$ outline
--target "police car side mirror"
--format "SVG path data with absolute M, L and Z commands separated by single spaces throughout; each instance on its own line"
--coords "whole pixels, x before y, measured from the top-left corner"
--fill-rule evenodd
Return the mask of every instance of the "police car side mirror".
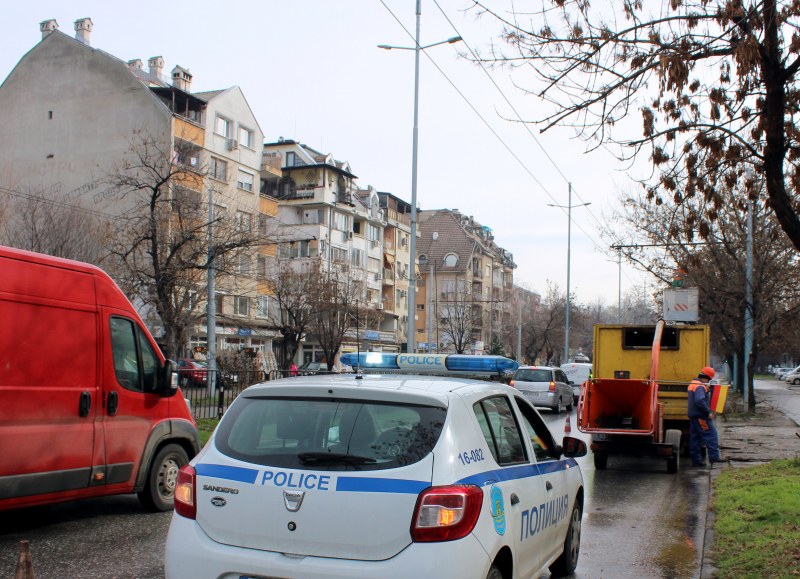
M 579 439 L 565 435 L 562 442 L 562 454 L 567 458 L 575 458 L 584 456 L 587 454 L 588 450 L 586 443 Z

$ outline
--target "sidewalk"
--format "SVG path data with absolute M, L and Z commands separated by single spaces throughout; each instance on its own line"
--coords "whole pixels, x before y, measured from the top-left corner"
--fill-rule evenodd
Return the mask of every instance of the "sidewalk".
M 800 387 L 787 385 L 776 380 L 755 380 L 756 414 L 748 417 L 740 416 L 719 417 L 715 422 L 719 433 L 720 451 L 723 460 L 722 468 L 754 466 L 778 459 L 788 459 L 800 456 Z M 709 509 L 706 520 L 703 555 L 700 573 L 700 579 L 711 579 L 717 575 L 713 563 L 713 539 L 714 511 Z M 710 479 L 708 504 L 713 506 L 713 481 L 722 470 L 716 467 L 710 470 Z

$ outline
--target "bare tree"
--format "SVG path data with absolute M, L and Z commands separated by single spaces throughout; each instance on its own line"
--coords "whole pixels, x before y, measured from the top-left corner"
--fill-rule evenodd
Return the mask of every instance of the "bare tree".
M 538 309 L 523 317 L 522 334 L 522 348 L 524 356 L 531 363 L 540 363 L 549 364 L 554 358 L 558 339 L 563 340 L 564 315 L 565 311 L 565 297 L 560 291 L 558 285 L 548 281 L 547 290 Z
M 251 223 L 244 223 L 232 212 L 219 211 L 211 222 L 208 217 L 206 171 L 200 160 L 200 149 L 190 142 L 178 139 L 171 143 L 168 137 L 141 133 L 132 138 L 127 154 L 107 179 L 118 195 L 117 205 L 125 209 L 115 221 L 110 246 L 117 277 L 124 289 L 139 299 L 144 307 L 154 310 L 163 328 L 163 346 L 167 357 L 178 355 L 187 343 L 192 327 L 205 315 L 206 287 L 206 273 L 210 263 L 214 264 L 221 284 L 228 274 L 234 274 L 243 254 L 249 256 L 255 246 L 269 241 L 269 235 Z M 209 240 L 209 226 L 214 233 Z M 230 275 L 229 280 L 238 279 Z
M 637 263 L 666 285 L 675 278 L 677 269 L 684 283 L 699 290 L 701 321 L 712 326 L 712 348 L 726 359 L 735 355 L 743 360 L 744 342 L 746 227 L 747 210 L 736 203 L 722 207 L 708 235 L 708 241 L 700 244 L 685 243 L 676 237 L 674 224 L 682 222 L 698 200 L 690 200 L 680 204 L 668 203 L 656 206 L 641 203 L 641 195 L 629 194 L 623 198 L 623 210 L 619 217 L 619 228 L 627 233 L 634 232 L 643 244 L 658 245 L 657 250 L 633 247 L 626 248 L 627 258 Z M 747 382 L 751 391 L 751 410 L 755 403 L 752 390 L 753 369 L 758 355 L 766 349 L 786 347 L 785 337 L 800 321 L 800 289 L 797 284 L 796 274 L 800 259 L 792 246 L 781 233 L 780 228 L 765 206 L 766 199 L 762 197 L 752 202 L 753 220 L 753 297 L 751 312 L 754 322 L 754 340 Z
M 504 39 L 511 51 L 494 50 L 483 60 L 522 68 L 534 76 L 527 90 L 540 96 L 552 107 L 541 120 L 545 130 L 557 124 L 571 125 L 595 147 L 618 144 L 620 159 L 649 154 L 655 177 L 647 180 L 647 201 L 659 204 L 671 199 L 676 205 L 697 197 L 706 203 L 692 208 L 678 225 L 686 239 L 707 238 L 718 215 L 732 194 L 751 194 L 753 183 L 763 175 L 771 212 L 796 249 L 800 250 L 800 216 L 797 202 L 800 179 L 800 117 L 800 33 L 800 3 L 774 0 L 663 0 L 659 2 L 586 2 L 582 0 L 542 0 L 538 9 L 502 14 L 481 0 L 475 0 L 476 9 L 493 15 L 502 22 Z M 642 116 L 642 137 L 618 137 L 611 129 L 638 108 Z M 734 188 L 735 183 L 747 183 L 745 188 Z
M 269 312 L 270 321 L 283 337 L 281 369 L 289 369 L 300 342 L 306 335 L 316 314 L 313 306 L 321 289 L 321 272 L 319 260 L 309 260 L 299 265 L 288 259 L 279 259 L 274 264 L 273 269 L 265 280 L 276 307 Z
M 109 216 L 86 208 L 79 200 L 65 201 L 62 194 L 59 190 L 46 191 L 25 189 L 21 190 L 7 189 L 8 201 L 4 205 L 0 217 L 0 243 L 19 248 L 64 258 L 102 265 L 106 254 L 104 242 Z
M 356 327 L 366 316 L 363 307 L 363 281 L 358 273 L 345 264 L 336 264 L 328 271 L 320 275 L 320 286 L 313 296 L 314 315 L 310 327 L 310 332 L 314 334 L 323 352 L 328 371 L 332 371 L 339 351 L 350 329 Z
M 440 332 L 447 341 L 451 343 L 456 353 L 461 354 L 470 349 L 474 334 L 478 333 L 483 324 L 484 313 L 480 302 L 474 300 L 470 285 L 463 276 L 456 275 L 451 279 L 441 279 L 440 286 L 443 296 L 438 302 L 438 312 Z

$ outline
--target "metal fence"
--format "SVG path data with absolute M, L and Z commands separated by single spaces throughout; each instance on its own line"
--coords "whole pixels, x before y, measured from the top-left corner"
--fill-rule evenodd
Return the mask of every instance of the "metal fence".
M 215 383 L 211 388 L 208 384 L 208 370 L 193 370 L 185 373 L 179 373 L 179 383 L 184 397 L 188 400 L 195 419 L 217 419 L 221 417 L 236 397 L 244 390 L 251 385 L 303 373 L 302 371 L 276 370 L 267 373 L 260 371 L 217 371 Z M 327 372 L 317 372 L 322 374 Z

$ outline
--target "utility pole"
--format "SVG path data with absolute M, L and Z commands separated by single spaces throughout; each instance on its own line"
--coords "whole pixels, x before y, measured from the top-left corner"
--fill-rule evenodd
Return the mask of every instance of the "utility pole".
M 216 391 L 216 316 L 215 281 L 213 225 L 214 220 L 213 187 L 208 188 L 208 220 L 207 267 L 207 330 L 207 386 L 209 395 L 214 396 Z
M 749 371 L 751 354 L 753 341 L 753 323 L 752 312 L 753 300 L 752 291 L 753 229 L 753 221 L 752 217 L 753 209 L 753 202 L 748 199 L 746 243 L 745 295 L 744 328 L 744 364 L 743 373 L 744 377 L 743 392 L 743 398 L 745 411 L 749 413 L 750 381 L 750 375 Z

